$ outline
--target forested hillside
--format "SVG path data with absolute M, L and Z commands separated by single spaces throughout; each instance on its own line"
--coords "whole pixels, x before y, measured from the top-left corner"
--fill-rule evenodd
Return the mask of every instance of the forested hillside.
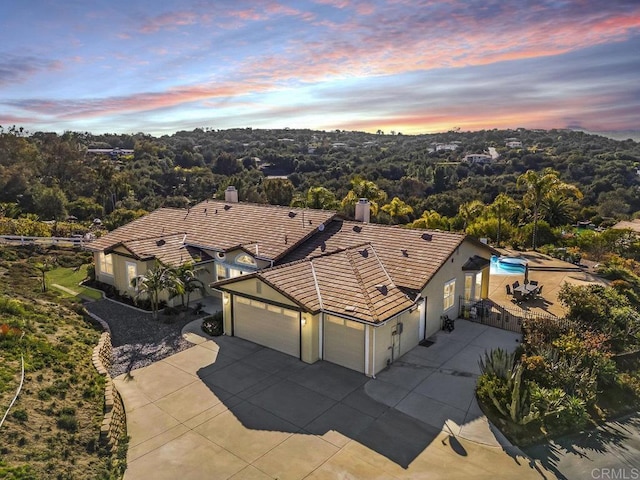
M 0 132 L 0 226 L 6 233 L 8 219 L 22 218 L 22 229 L 36 215 L 41 220 L 65 220 L 69 215 L 81 222 L 100 218 L 106 227 L 113 228 L 159 206 L 183 207 L 211 196 L 221 197 L 227 185 L 235 185 L 242 201 L 339 209 L 350 215 L 354 198 L 366 195 L 380 207 L 372 221 L 387 223 L 407 223 L 434 228 L 464 229 L 491 210 L 475 207 L 493 205 L 499 193 L 504 193 L 520 207 L 506 213 L 512 227 L 530 222 L 533 206 L 522 201 L 527 187 L 517 179 L 529 170 L 555 169 L 559 181 L 576 186 L 582 195 L 549 196 L 538 215 L 554 228 L 580 220 L 607 225 L 640 211 L 639 177 L 640 144 L 632 140 L 621 141 L 569 130 L 494 130 L 409 136 L 394 132 L 373 134 L 339 131 L 233 129 L 221 131 L 202 129 L 157 138 L 149 135 L 92 135 L 88 133 L 26 133 L 13 127 Z M 466 154 L 494 154 L 484 163 L 465 162 Z M 134 152 L 97 152 L 93 149 L 122 149 Z

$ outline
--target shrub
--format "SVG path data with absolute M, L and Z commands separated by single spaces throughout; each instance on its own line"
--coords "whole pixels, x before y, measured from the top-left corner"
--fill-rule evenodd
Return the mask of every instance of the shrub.
M 0 313 L 12 315 L 20 316 L 25 314 L 25 309 L 23 303 L 19 300 L 3 296 L 0 299 Z
M 62 413 L 57 420 L 57 424 L 58 428 L 71 432 L 76 432 L 78 429 L 78 422 L 75 414 Z
M 18 421 L 21 422 L 25 422 L 28 420 L 28 416 L 27 412 L 23 409 L 17 409 L 12 412 L 12 417 Z
M 581 399 L 575 396 L 566 396 L 561 406 L 555 413 L 548 415 L 545 420 L 545 424 L 549 430 L 552 430 L 558 433 L 570 430 L 574 430 L 582 428 L 588 423 L 589 419 L 585 402 Z
M 202 329 L 206 334 L 214 336 L 218 336 L 223 334 L 223 313 L 220 311 L 204 319 L 202 325 Z
M 96 275 L 96 269 L 95 265 L 92 263 L 87 266 L 87 268 L 86 272 L 88 281 L 93 282 L 96 278 L 95 273 Z

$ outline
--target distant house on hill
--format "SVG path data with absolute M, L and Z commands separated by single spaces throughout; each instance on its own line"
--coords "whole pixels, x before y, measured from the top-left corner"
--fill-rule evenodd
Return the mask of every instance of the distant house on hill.
M 113 158 L 117 158 L 121 156 L 131 155 L 135 154 L 133 149 L 109 148 L 90 148 L 86 150 L 86 154 L 97 155 L 107 155 Z
M 432 143 L 431 146 L 431 151 L 433 152 L 444 151 L 454 151 L 460 147 L 460 142 L 455 141 L 457 142 L 443 143 Z
M 611 227 L 611 228 L 620 230 L 627 229 L 632 231 L 635 233 L 640 235 L 640 219 L 636 219 L 629 221 L 621 221 Z
M 468 163 L 475 164 L 487 164 L 492 162 L 492 156 L 487 154 L 469 154 L 464 157 L 463 161 Z
M 523 146 L 521 141 L 515 138 L 507 138 L 505 142 L 506 147 L 511 148 L 522 148 L 522 146 Z

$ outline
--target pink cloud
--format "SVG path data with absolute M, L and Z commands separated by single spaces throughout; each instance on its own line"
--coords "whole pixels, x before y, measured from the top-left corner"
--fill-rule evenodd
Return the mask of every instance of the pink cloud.
M 199 17 L 196 13 L 184 11 L 182 12 L 168 12 L 148 19 L 142 26 L 141 31 L 144 33 L 154 33 L 160 30 L 167 29 L 172 29 L 183 26 L 191 25 L 197 23 Z

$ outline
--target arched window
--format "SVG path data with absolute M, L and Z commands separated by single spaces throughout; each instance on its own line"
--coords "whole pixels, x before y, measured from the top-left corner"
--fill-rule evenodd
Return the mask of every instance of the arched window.
M 250 255 L 246 254 L 239 254 L 235 259 L 235 263 L 239 264 L 252 266 L 255 267 L 257 266 L 255 261 Z

